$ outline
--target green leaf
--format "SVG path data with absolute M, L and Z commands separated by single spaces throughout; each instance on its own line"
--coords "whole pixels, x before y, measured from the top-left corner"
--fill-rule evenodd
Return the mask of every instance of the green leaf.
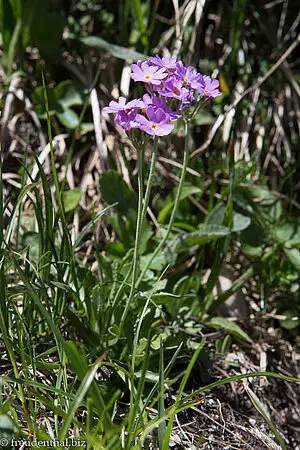
M 107 203 L 112 203 L 117 202 L 116 208 L 123 216 L 128 216 L 130 210 L 135 211 L 137 202 L 135 193 L 133 192 L 119 174 L 118 172 L 114 171 L 107 171 L 102 174 L 100 178 L 100 187 L 102 195 L 104 199 Z
M 32 231 L 29 232 L 25 232 L 22 239 L 24 248 L 25 247 L 29 247 L 30 251 L 29 252 L 30 257 L 33 261 L 37 262 L 39 257 L 39 253 L 40 237 L 39 233 Z
M 73 211 L 76 209 L 83 195 L 82 191 L 78 188 L 73 189 L 68 191 L 64 191 L 62 195 L 62 200 L 64 207 L 66 213 Z
M 256 187 L 252 187 L 249 191 L 253 199 L 253 201 L 256 206 L 257 212 L 261 212 L 267 219 L 271 223 L 275 223 L 279 220 L 283 213 L 283 209 L 281 200 L 277 198 L 274 194 L 267 189 L 263 188 Z
M 87 89 L 82 85 L 74 83 L 70 80 L 66 80 L 54 88 L 47 87 L 47 94 L 49 110 L 49 114 L 52 115 L 56 114 L 61 123 L 67 128 L 74 129 L 79 125 L 79 116 L 74 110 L 69 107 L 74 106 L 79 106 L 84 105 L 87 93 Z M 47 117 L 44 99 L 43 87 L 41 86 L 36 88 L 33 94 L 33 101 L 35 105 L 35 109 L 39 117 L 43 119 Z
M 298 245 L 300 241 L 300 225 L 298 222 L 294 221 L 295 222 L 290 221 L 277 225 L 275 225 L 274 230 L 274 235 L 276 239 L 279 243 L 285 243 L 286 247 L 294 246 Z
M 207 325 L 214 328 L 222 328 L 239 339 L 252 343 L 252 341 L 246 333 L 234 322 L 226 318 L 222 317 L 212 317 L 207 324 Z
M 298 327 L 300 322 L 299 318 L 297 316 L 297 312 L 292 310 L 288 310 L 283 313 L 283 316 L 285 316 L 288 318 L 280 320 L 280 325 L 281 327 L 289 330 L 294 329 Z
M 43 86 L 39 86 L 33 91 L 32 97 L 36 112 L 40 118 L 45 119 L 47 118 L 44 97 Z M 55 114 L 58 112 L 63 113 L 63 107 L 58 102 L 56 97 L 54 88 L 46 87 L 46 93 L 48 101 L 49 113 L 50 116 Z
M 80 42 L 84 44 L 85 46 L 94 48 L 103 52 L 108 52 L 113 56 L 120 59 L 125 60 L 131 61 L 142 60 L 147 60 L 148 56 L 137 52 L 133 50 L 118 45 L 112 44 L 99 37 L 95 36 L 88 36 L 80 39 Z
M 238 204 L 234 202 L 233 209 L 233 225 L 231 231 L 234 232 L 239 232 L 245 229 L 250 225 L 251 221 L 252 211 L 250 211 Z M 206 223 L 209 224 L 222 225 L 224 218 L 226 209 L 226 205 L 223 203 L 219 203 L 209 215 Z
M 256 256 L 262 254 L 263 250 L 267 237 L 265 231 L 261 226 L 254 222 L 252 222 L 247 229 L 243 230 L 240 236 L 241 248 L 243 252 L 251 256 Z
M 65 80 L 56 86 L 55 91 L 55 96 L 57 99 L 63 106 L 67 107 L 76 106 L 74 105 L 80 106 L 84 104 L 88 92 L 87 88 L 83 85 L 78 83 L 75 83 L 70 80 Z
M 164 304 L 168 304 L 173 303 L 179 300 L 182 300 L 188 297 L 187 295 L 181 296 L 183 295 L 177 295 L 166 292 L 161 292 L 157 293 L 154 293 L 151 297 L 151 298 L 156 304 L 160 304 L 160 305 Z
M 108 342 L 108 346 L 111 347 L 115 346 L 118 341 L 119 341 L 120 337 L 120 331 L 118 326 L 116 325 L 118 324 L 113 324 L 108 330 L 108 338 L 109 336 Z
M 170 262 L 170 258 L 168 258 L 168 256 L 166 252 L 162 252 L 156 256 L 152 261 L 149 267 L 149 269 L 156 270 L 163 270 Z M 142 271 L 144 267 L 148 265 L 149 258 L 150 260 L 152 255 L 153 254 L 147 254 L 140 257 L 140 265 Z
M 201 193 L 202 191 L 199 187 L 190 185 L 184 185 L 182 189 L 180 197 L 180 201 L 181 201 L 189 196 L 197 193 Z M 170 201 L 160 212 L 158 218 L 158 222 L 163 224 L 166 223 L 168 217 L 171 212 L 172 209 L 174 204 L 174 201 Z M 172 195 L 175 195 L 177 189 L 173 189 Z
M 290 261 L 296 268 L 300 270 L 300 250 L 299 250 L 295 248 L 288 248 L 284 247 L 283 250 L 287 257 Z
M 57 111 L 57 116 L 61 123 L 67 128 L 74 129 L 78 126 L 79 122 L 79 117 L 77 113 L 73 110 L 69 108 L 66 108 L 62 111 L 64 112 L 58 113 Z
M 179 253 L 185 251 L 189 247 L 203 244 L 212 240 L 221 238 L 230 234 L 230 228 L 220 225 L 208 225 L 203 226 L 198 230 L 194 232 L 180 235 L 173 240 L 169 242 L 168 247 L 167 245 L 169 251 Z
M 251 221 L 251 217 L 244 215 L 243 214 L 236 211 L 233 211 L 233 221 L 232 232 L 238 232 L 244 230 L 250 225 Z

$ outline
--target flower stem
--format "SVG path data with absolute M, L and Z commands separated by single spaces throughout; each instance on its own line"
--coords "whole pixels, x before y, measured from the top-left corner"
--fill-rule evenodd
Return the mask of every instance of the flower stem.
M 170 219 L 166 233 L 153 253 L 145 266 L 136 283 L 136 287 L 137 289 L 142 280 L 145 274 L 155 257 L 157 256 L 164 246 L 171 232 L 173 226 L 177 211 L 180 200 L 182 190 L 185 178 L 186 171 L 189 157 L 189 149 L 190 127 L 190 122 L 186 120 L 185 131 L 185 143 L 183 164 L 182 169 L 181 176 L 175 200 L 174 205 Z
M 150 197 L 151 189 L 154 177 L 156 164 L 157 156 L 158 141 L 158 137 L 155 137 L 153 146 L 153 150 L 152 155 L 150 168 L 148 180 L 143 205 L 142 218 L 142 222 L 141 226 L 143 229 L 143 225 L 146 217 L 148 205 L 149 205 L 149 201 Z
M 157 153 L 158 140 L 157 136 L 154 141 L 153 151 L 152 156 L 149 176 L 146 190 L 144 200 L 143 199 L 143 158 L 144 148 L 142 151 L 138 151 L 138 210 L 136 230 L 134 253 L 133 257 L 131 286 L 129 295 L 121 320 L 120 327 L 120 331 L 121 331 L 128 312 L 129 307 L 134 295 L 136 284 L 137 274 L 139 259 L 139 244 L 144 222 L 146 216 L 150 195 L 152 183 L 154 177 Z M 131 268 L 126 277 L 131 273 Z

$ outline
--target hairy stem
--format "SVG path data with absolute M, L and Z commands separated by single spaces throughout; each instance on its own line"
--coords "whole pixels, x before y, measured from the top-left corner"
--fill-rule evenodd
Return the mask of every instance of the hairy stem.
M 154 177 L 157 157 L 158 139 L 159 138 L 155 137 L 153 146 L 153 150 L 151 162 L 149 175 L 144 200 L 142 199 L 142 207 L 140 220 L 140 224 L 139 228 L 137 223 L 136 233 L 135 244 L 135 248 L 139 243 L 140 236 L 137 235 L 138 232 L 142 231 L 147 211 L 153 181 Z M 134 249 L 134 253 L 133 262 L 130 267 L 123 281 L 115 295 L 114 300 L 112 305 L 111 314 L 112 315 L 118 303 L 124 287 L 132 272 L 134 276 L 134 263 L 138 258 L 138 254 Z M 122 326 L 127 314 L 130 303 L 133 297 L 135 287 L 136 275 L 135 273 L 135 281 L 133 276 L 131 287 L 131 290 L 129 296 L 125 309 L 122 316 L 121 322 Z M 141 155 L 139 155 L 140 160 L 141 165 L 143 159 Z M 139 189 L 142 188 L 142 183 L 139 182 Z M 140 197 L 137 204 L 140 206 Z M 139 213 L 138 218 L 137 222 L 139 221 Z M 142 191 L 140 196 L 142 197 Z M 110 318 L 109 324 L 111 320 Z M 139 172 L 140 174 L 140 167 Z M 136 268 L 137 270 L 137 263 Z
M 190 127 L 190 123 L 191 122 L 187 121 L 185 127 L 185 143 L 183 164 L 182 169 L 181 176 L 175 200 L 174 205 L 170 219 L 166 233 L 153 253 L 144 268 L 138 279 L 136 284 L 136 288 L 138 287 L 142 280 L 146 272 L 150 266 L 155 257 L 157 256 L 164 246 L 171 232 L 174 223 L 180 200 L 182 190 L 184 183 L 188 162 L 189 156 L 189 147 Z

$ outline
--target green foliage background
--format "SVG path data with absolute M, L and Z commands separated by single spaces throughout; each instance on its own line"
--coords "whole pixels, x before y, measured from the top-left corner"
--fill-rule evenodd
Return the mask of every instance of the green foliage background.
M 175 415 L 193 405 L 193 395 L 242 378 L 242 374 L 213 383 L 209 376 L 216 353 L 227 357 L 234 344 L 244 348 L 265 337 L 265 330 L 275 328 L 277 339 L 285 338 L 296 348 L 299 343 L 300 192 L 299 165 L 299 59 L 294 58 L 299 40 L 298 1 L 268 2 L 246 0 L 194 2 L 178 2 L 129 0 L 120 1 L 0 0 L 1 92 L 1 198 L 0 217 L 0 382 L 1 390 L 0 415 L 13 421 L 15 435 L 44 439 L 80 436 L 91 449 L 147 448 L 151 440 L 154 448 L 169 449 Z M 174 223 L 164 248 L 144 270 L 166 231 L 174 207 L 184 148 L 183 125 L 179 123 L 170 139 L 161 140 L 150 203 L 151 213 L 143 227 L 139 250 L 139 281 L 127 311 L 126 300 L 130 299 L 131 266 L 136 230 L 137 208 L 136 153 L 107 117 L 101 117 L 102 148 L 95 139 L 95 112 L 90 93 L 94 90 L 100 110 L 119 94 L 127 64 L 154 54 L 175 55 L 201 72 L 218 76 L 223 94 L 194 119 L 188 169 Z M 219 307 L 241 289 L 251 310 L 246 317 L 230 318 Z M 276 441 L 285 449 L 288 438 L 252 395 L 251 401 L 267 423 Z M 225 266 L 232 271 L 231 287 L 220 292 L 216 289 Z M 147 185 L 151 155 L 150 145 L 143 157 L 144 180 Z M 130 97 L 141 95 L 140 85 L 130 85 Z M 216 339 L 205 344 L 203 338 L 216 330 Z M 88 175 L 92 180 L 93 196 L 83 179 Z M 277 373 L 267 375 L 297 382 L 294 378 Z M 166 392 L 174 392 L 172 406 L 166 403 Z M 43 159 L 43 136 L 50 145 Z M 89 166 L 100 151 L 100 161 Z M 108 148 L 107 158 L 101 151 Z

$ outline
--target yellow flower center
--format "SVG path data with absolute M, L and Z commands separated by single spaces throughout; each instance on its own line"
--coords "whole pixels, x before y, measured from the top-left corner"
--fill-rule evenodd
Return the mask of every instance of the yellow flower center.
M 144 78 L 146 80 L 150 80 L 151 76 L 149 75 L 145 75 Z
M 151 127 L 152 129 L 156 129 L 157 128 L 157 124 L 153 123 L 152 123 Z
M 207 88 L 205 88 L 204 91 L 206 93 L 208 93 L 209 92 Z
M 173 91 L 174 94 L 177 95 L 178 95 L 180 91 L 176 88 L 174 88 Z

